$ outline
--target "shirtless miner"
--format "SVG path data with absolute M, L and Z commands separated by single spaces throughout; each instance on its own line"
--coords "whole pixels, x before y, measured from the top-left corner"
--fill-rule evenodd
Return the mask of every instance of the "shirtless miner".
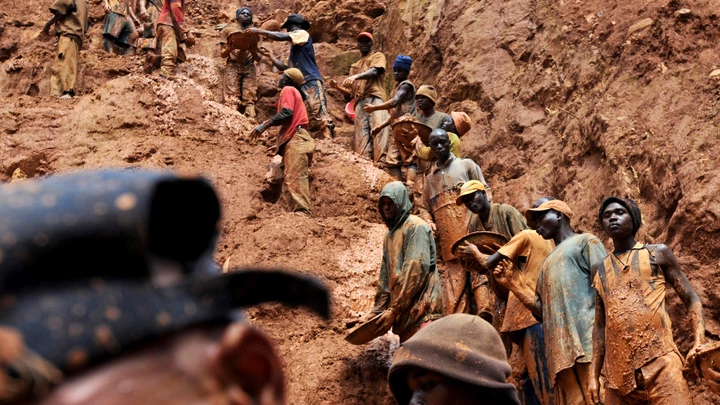
M 601 261 L 593 264 L 593 285 L 597 291 L 595 298 L 595 326 L 593 332 L 593 363 L 588 388 L 596 405 L 602 402 L 599 393 L 599 377 L 604 365 L 607 388 L 602 403 L 610 405 L 658 404 L 691 405 L 692 401 L 687 383 L 682 375 L 683 361 L 673 339 L 671 323 L 665 301 L 666 284 L 672 286 L 687 308 L 694 333 L 694 345 L 687 357 L 691 357 L 704 342 L 705 328 L 702 305 L 698 296 L 680 267 L 672 251 L 665 244 L 644 244 L 636 241 L 635 236 L 641 225 L 641 211 L 633 200 L 610 196 L 601 205 L 598 219 L 605 233 L 612 238 L 614 249 Z

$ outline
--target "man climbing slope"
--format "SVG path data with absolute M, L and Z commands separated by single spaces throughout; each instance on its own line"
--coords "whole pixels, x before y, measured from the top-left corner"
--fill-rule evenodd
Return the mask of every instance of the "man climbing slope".
M 281 126 L 277 138 L 276 146 L 278 155 L 282 157 L 284 168 L 283 192 L 290 211 L 303 213 L 311 216 L 311 200 L 309 184 L 309 168 L 315 148 L 314 142 L 307 130 L 308 118 L 304 103 L 305 96 L 300 87 L 305 83 L 304 75 L 297 68 L 291 68 L 284 71 L 278 85 L 281 89 L 280 97 L 276 104 L 278 113 L 274 116 L 255 128 L 251 134 L 251 139 L 257 139 L 268 127 Z

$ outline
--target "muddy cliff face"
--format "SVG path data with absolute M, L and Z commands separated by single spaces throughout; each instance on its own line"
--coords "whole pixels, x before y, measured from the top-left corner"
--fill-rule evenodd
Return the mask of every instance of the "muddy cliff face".
M 602 234 L 596 220 L 599 204 L 605 196 L 620 195 L 634 198 L 643 210 L 644 222 L 638 240 L 666 244 L 674 250 L 706 306 L 708 328 L 718 334 L 718 297 L 713 288 L 720 274 L 717 236 L 720 229 L 719 170 L 716 160 L 720 130 L 718 103 L 720 50 L 717 8 L 712 2 L 669 3 L 537 1 L 434 1 L 390 0 L 377 28 L 380 46 L 388 55 L 408 54 L 416 59 L 412 78 L 416 84 L 429 83 L 437 85 L 441 99 L 440 110 L 466 110 L 476 123 L 472 131 L 463 138 L 463 150 L 481 165 L 486 177 L 496 191 L 497 200 L 527 208 L 536 197 L 549 195 L 566 200 L 575 212 L 574 222 L 579 230 Z M 684 309 L 677 299 L 670 299 L 679 344 L 684 351 L 690 346 Z
M 440 94 L 440 111 L 463 110 L 473 118 L 474 128 L 462 139 L 464 153 L 480 164 L 497 200 L 525 209 L 541 194 L 566 200 L 574 210 L 575 229 L 601 235 L 595 213 L 603 197 L 620 194 L 637 200 L 644 213 L 644 223 L 638 236 L 641 241 L 667 244 L 674 250 L 704 304 L 709 330 L 720 335 L 720 295 L 715 287 L 720 277 L 719 137 L 720 70 L 720 26 L 716 4 L 708 1 L 644 3 L 621 1 L 472 0 L 305 1 L 271 0 L 252 5 L 258 25 L 299 10 L 311 20 L 319 64 L 326 79 L 341 78 L 358 55 L 353 46 L 356 33 L 370 30 L 390 62 L 400 52 L 415 58 L 411 81 L 436 85 Z M 49 98 L 49 69 L 56 47 L 52 39 L 39 36 L 51 1 L 29 0 L 22 3 L 0 0 L 0 179 L 7 181 L 18 167 L 30 177 L 101 166 L 144 167 L 198 171 L 208 176 L 218 188 L 225 208 L 222 239 L 216 257 L 218 264 L 283 266 L 318 275 L 331 286 L 335 319 L 327 325 L 305 312 L 271 305 L 250 309 L 251 319 L 274 339 L 285 364 L 290 404 L 392 404 L 384 378 L 396 340 L 386 336 L 365 347 L 352 347 L 342 339 L 370 308 L 375 289 L 384 227 L 375 209 L 379 190 L 390 179 L 382 171 L 348 152 L 352 126 L 342 122 L 344 101 L 330 91 L 330 109 L 338 124 L 338 138 L 319 142 L 311 173 L 315 219 L 294 215 L 263 200 L 261 192 L 270 141 L 259 145 L 246 139 L 256 122 L 221 104 L 219 76 L 223 66 L 214 24 L 226 22 L 240 3 L 206 0 L 190 1 L 188 21 L 201 38 L 172 82 L 142 73 L 141 57 L 108 56 L 101 51 L 102 1 L 90 1 L 90 30 L 80 57 L 79 96 L 71 102 Z M 686 353 L 692 342 L 685 308 L 672 291 L 668 301 L 679 348 Z M 272 113 L 278 74 L 264 65 L 259 71 L 260 119 Z M 711 394 L 691 379 L 696 404 L 720 404 Z M 275 53 L 287 57 L 287 44 L 269 43 Z

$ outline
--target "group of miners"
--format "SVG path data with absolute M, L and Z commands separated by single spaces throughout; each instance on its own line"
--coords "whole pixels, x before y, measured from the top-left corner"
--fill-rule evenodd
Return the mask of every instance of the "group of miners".
M 466 112 L 443 113 L 435 110 L 439 95 L 433 85 L 416 86 L 408 80 L 413 60 L 400 54 L 392 65 L 395 86 L 392 97 L 387 97 L 384 84 L 387 61 L 382 52 L 373 52 L 373 34 L 364 31 L 356 36 L 360 57 L 342 83 L 328 82 L 354 104 L 353 152 L 373 161 L 399 180 L 384 186 L 377 206 L 387 227 L 377 291 L 371 315 L 379 332 L 391 329 L 402 342 L 389 373 L 390 388 L 400 404 L 466 404 L 482 401 L 504 404 L 692 404 L 688 385 L 682 373 L 684 361 L 674 341 L 665 298 L 666 284 L 670 284 L 688 309 L 694 344 L 686 359 L 692 360 L 706 340 L 702 304 L 671 250 L 663 244 L 642 244 L 635 239 L 643 220 L 638 205 L 630 198 L 608 197 L 598 209 L 598 224 L 613 242 L 613 251 L 608 253 L 600 239 L 590 233 L 576 234 L 570 222 L 575 215 L 567 203 L 550 197 L 541 198 L 523 214 L 510 205 L 496 202 L 478 164 L 462 157 L 460 140 L 472 127 Z M 331 138 L 334 125 L 328 111 L 325 89 L 308 30 L 311 24 L 298 14 L 291 14 L 281 26 L 285 33 L 252 27 L 252 11 L 245 6 L 236 12 L 236 22 L 222 27 L 222 56 L 228 59 L 223 80 L 223 98 L 249 117 L 255 117 L 256 85 L 255 63 L 265 56 L 281 73 L 276 115 L 257 126 L 250 136 L 255 140 L 270 127 L 279 126 L 273 162 L 284 168 L 283 190 L 291 211 L 312 215 L 309 170 L 315 147 L 312 131 Z M 51 78 L 52 94 L 73 97 L 78 52 L 87 26 L 86 0 L 57 0 L 50 9 L 55 16 L 45 25 L 44 32 L 58 22 L 59 47 Z M 166 0 L 140 16 L 152 19 L 162 75 L 172 75 L 184 55 L 181 44 L 193 45 L 194 39 L 183 26 L 184 0 Z M 270 40 L 290 42 L 290 57 L 286 64 L 260 45 L 241 51 L 227 47 L 227 38 L 235 32 L 253 33 Z M 130 3 L 118 6 L 105 2 L 107 39 L 117 45 L 123 42 L 127 22 L 136 18 Z M 392 136 L 390 128 L 400 122 L 416 122 L 431 128 L 426 144 L 416 135 L 409 147 Z M 500 235 L 504 242 L 491 245 L 491 253 L 461 238 L 478 230 Z M 223 339 L 226 355 L 236 354 L 244 332 L 226 332 L 232 335 Z M 279 396 L 274 385 L 267 383 L 267 397 Z M 226 376 L 218 379 L 228 386 L 234 380 Z M 232 388 L 248 397 L 246 386 Z

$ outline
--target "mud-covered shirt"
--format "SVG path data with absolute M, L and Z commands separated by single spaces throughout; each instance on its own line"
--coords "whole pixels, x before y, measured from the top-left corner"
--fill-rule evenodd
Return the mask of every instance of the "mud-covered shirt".
M 401 117 L 406 114 L 416 115 L 415 91 L 416 91 L 414 84 L 408 80 L 407 80 L 397 83 L 394 89 L 396 94 L 402 85 L 407 85 L 410 90 L 405 95 L 405 100 L 400 100 L 396 108 L 396 117 Z
M 395 204 L 399 221 L 386 234 L 383 246 L 383 254 L 375 303 L 373 311 L 378 313 L 391 308 L 397 315 L 393 327 L 393 332 L 401 336 L 416 329 L 421 323 L 441 318 L 443 309 L 441 283 L 436 266 L 436 249 L 433 233 L 428 224 L 420 218 L 410 214 L 412 207 L 406 190 L 399 190 L 405 186 L 398 182 L 390 184 L 383 189 L 381 197 L 386 196 L 391 198 Z
M 420 122 L 430 127 L 434 130 L 440 128 L 445 120 L 452 119 L 450 115 L 442 112 L 436 111 L 433 115 L 425 117 L 420 110 L 417 110 L 415 114 L 416 119 Z
M 551 240 L 546 240 L 533 230 L 523 230 L 512 237 L 508 243 L 501 247 L 498 251 L 501 255 L 511 260 L 517 269 L 522 270 L 524 283 L 532 290 L 536 290 L 538 278 L 544 260 L 555 246 Z M 513 293 L 509 291 L 505 315 L 499 332 L 510 332 L 520 330 L 535 325 L 539 323 L 533 315 Z
M 246 69 L 254 68 L 254 57 L 251 51 L 245 50 L 233 49 L 227 57 L 227 62 L 235 64 L 242 68 L 248 68 Z M 228 38 L 231 34 L 246 31 L 239 23 L 235 22 L 227 25 L 221 32 L 221 39 L 220 44 L 224 46 L 227 44 Z M 258 45 L 254 45 L 255 50 Z
M 126 1 L 122 0 L 107 0 L 111 11 L 117 14 L 123 15 L 124 16 L 128 15 L 128 11 L 129 5 Z
M 374 52 L 362 58 L 350 66 L 350 75 L 354 75 L 362 73 L 374 68 L 381 70 L 383 72 L 372 79 L 362 80 L 356 80 L 352 86 L 352 91 L 353 97 L 356 102 L 370 96 L 374 96 L 386 101 L 387 97 L 384 87 L 384 82 L 385 72 L 387 64 L 385 55 L 380 52 Z
M 665 303 L 666 280 L 662 271 L 657 264 L 654 255 L 644 244 L 637 243 L 630 252 L 620 256 L 609 253 L 598 267 L 593 284 L 604 304 L 605 310 L 605 361 L 604 365 L 610 388 L 617 389 L 622 394 L 628 394 L 636 388 L 635 371 L 651 361 L 673 351 L 679 353 L 673 339 L 671 322 Z
M 84 37 L 87 23 L 88 10 L 86 0 L 58 0 L 50 6 L 50 11 L 54 14 L 64 16 L 58 23 L 58 34 L 63 35 L 71 35 L 77 37 L 81 44 Z
M 553 387 L 555 382 L 555 376 L 561 371 L 572 367 L 577 363 L 589 363 L 592 359 L 592 333 L 595 317 L 595 293 L 590 280 L 591 266 L 605 257 L 607 253 L 601 241 L 592 234 L 578 234 L 563 240 L 544 260 L 538 280 L 537 292 L 542 310 L 542 322 L 549 370 Z
M 522 214 L 511 205 L 492 203 L 487 223 L 484 225 L 478 214 L 473 214 L 468 225 L 468 232 L 484 231 L 493 232 L 504 235 L 509 240 L 515 235 L 527 228 L 526 220 Z

